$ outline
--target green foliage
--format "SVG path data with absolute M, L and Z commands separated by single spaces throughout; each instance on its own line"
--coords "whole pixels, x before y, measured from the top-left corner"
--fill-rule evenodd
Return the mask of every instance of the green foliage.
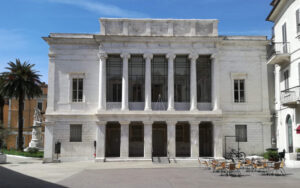
M 38 153 L 39 149 L 38 151 L 38 148 L 28 148 L 28 152 L 32 154 Z
M 30 64 L 26 62 L 20 63 L 22 62 L 18 59 L 15 60 L 17 61 L 13 62 L 12 61 L 8 62 L 8 67 L 5 68 L 9 71 L 0 73 L 0 95 L 10 98 L 15 97 L 18 101 L 18 139 L 19 137 L 18 144 L 18 150 L 23 151 L 23 116 L 24 102 L 25 98 L 31 99 L 42 94 L 40 76 L 37 71 L 33 70 L 34 64 Z
M 9 150 L 4 149 L 3 152 L 3 153 L 13 155 L 23 156 L 28 157 L 43 158 L 44 153 L 39 151 L 38 151 L 35 153 L 25 152 L 14 150 L 13 149 Z
M 34 70 L 33 71 L 34 64 L 30 64 L 26 62 L 26 61 L 23 63 L 18 59 L 17 58 L 15 62 L 10 61 L 8 64 L 9 66 L 5 68 L 10 72 L 2 72 L 0 75 L 1 76 L 0 83 L 0 95 L 5 96 L 10 98 L 14 97 L 16 98 L 25 97 L 25 96 L 30 99 L 35 97 L 36 96 L 40 96 L 42 93 L 41 87 L 40 75 L 36 73 L 38 72 Z
M 279 155 L 277 151 L 272 151 L 268 150 L 270 151 L 265 152 L 263 156 L 264 156 L 264 158 L 269 160 L 272 161 L 278 161 L 279 159 Z
M 1 123 L 0 126 L 0 149 L 4 148 L 4 146 L 5 140 L 9 134 L 10 131 L 8 129 L 4 128 L 4 127 Z
M 300 153 L 300 148 L 297 148 L 296 151 L 298 153 Z

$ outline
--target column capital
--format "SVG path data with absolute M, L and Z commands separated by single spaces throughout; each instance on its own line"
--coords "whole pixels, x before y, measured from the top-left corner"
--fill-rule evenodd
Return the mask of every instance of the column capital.
M 152 59 L 153 58 L 153 54 L 151 53 L 147 53 L 143 54 L 143 57 L 146 59 Z
M 170 60 L 174 60 L 176 56 L 174 53 L 169 53 L 165 56 Z
M 192 61 L 196 61 L 198 59 L 199 55 L 200 54 L 194 53 L 190 53 L 192 54 L 189 54 L 188 58 L 192 60 Z
M 125 52 L 123 53 L 121 53 L 120 57 L 121 55 L 121 58 L 125 59 L 129 59 L 130 58 L 130 54 Z
M 97 54 L 99 59 L 106 59 L 108 57 L 107 53 L 100 52 Z

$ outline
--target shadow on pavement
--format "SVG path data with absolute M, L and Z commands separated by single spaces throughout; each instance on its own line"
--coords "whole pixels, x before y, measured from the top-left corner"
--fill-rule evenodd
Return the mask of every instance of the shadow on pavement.
M 65 188 L 65 187 L 60 185 L 48 182 L 19 173 L 5 168 L 0 166 L 0 187 L 6 188 L 13 187 L 23 187 L 21 188 L 28 187 L 33 188 L 37 187 L 42 188 Z

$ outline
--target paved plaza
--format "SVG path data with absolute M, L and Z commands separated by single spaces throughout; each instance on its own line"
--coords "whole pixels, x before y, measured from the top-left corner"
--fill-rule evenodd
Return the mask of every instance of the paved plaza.
M 243 177 L 232 177 L 222 176 L 218 173 L 213 173 L 209 170 L 199 168 L 198 164 L 193 162 L 182 162 L 170 164 L 153 164 L 150 162 L 119 162 L 95 163 L 92 161 L 43 164 L 40 159 L 34 159 L 8 156 L 8 164 L 0 165 L 0 187 L 81 187 L 115 187 L 119 188 L 144 187 L 146 188 L 155 187 L 177 188 L 182 187 L 187 188 L 198 187 L 224 187 L 222 188 L 231 187 L 266 187 L 279 188 L 298 187 L 300 182 L 300 169 L 286 169 L 288 176 L 264 176 L 259 173 L 250 174 L 243 172 Z

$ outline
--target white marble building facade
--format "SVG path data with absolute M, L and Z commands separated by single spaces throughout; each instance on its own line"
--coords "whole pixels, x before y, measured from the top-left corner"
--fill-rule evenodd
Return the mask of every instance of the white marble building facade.
M 257 36 L 218 36 L 218 20 L 189 20 L 121 19 L 100 19 L 101 29 L 100 34 L 61 34 L 53 33 L 43 38 L 49 45 L 49 62 L 48 105 L 46 115 L 45 140 L 45 161 L 55 160 L 54 146 L 57 141 L 61 143 L 60 160 L 94 160 L 99 161 L 122 160 L 151 160 L 153 156 L 169 157 L 171 159 L 196 159 L 200 157 L 223 157 L 225 152 L 232 148 L 237 149 L 236 137 L 226 138 L 224 136 L 237 136 L 240 140 L 240 149 L 248 154 L 260 154 L 271 146 L 271 119 L 269 101 L 268 80 L 266 58 L 267 37 Z
M 272 44 L 269 49 L 268 54 L 268 59 L 267 64 L 275 66 L 274 76 L 275 74 L 275 99 L 276 121 L 276 125 L 275 134 L 279 151 L 286 150 L 286 159 L 292 161 L 296 159 L 296 149 L 300 147 L 300 131 L 296 132 L 300 129 L 300 105 L 299 107 L 300 93 L 300 49 L 300 1 L 296 0 L 274 0 L 271 4 L 273 8 L 268 17 L 267 20 L 274 23 L 273 30 Z M 291 166 L 296 166 L 292 164 Z

